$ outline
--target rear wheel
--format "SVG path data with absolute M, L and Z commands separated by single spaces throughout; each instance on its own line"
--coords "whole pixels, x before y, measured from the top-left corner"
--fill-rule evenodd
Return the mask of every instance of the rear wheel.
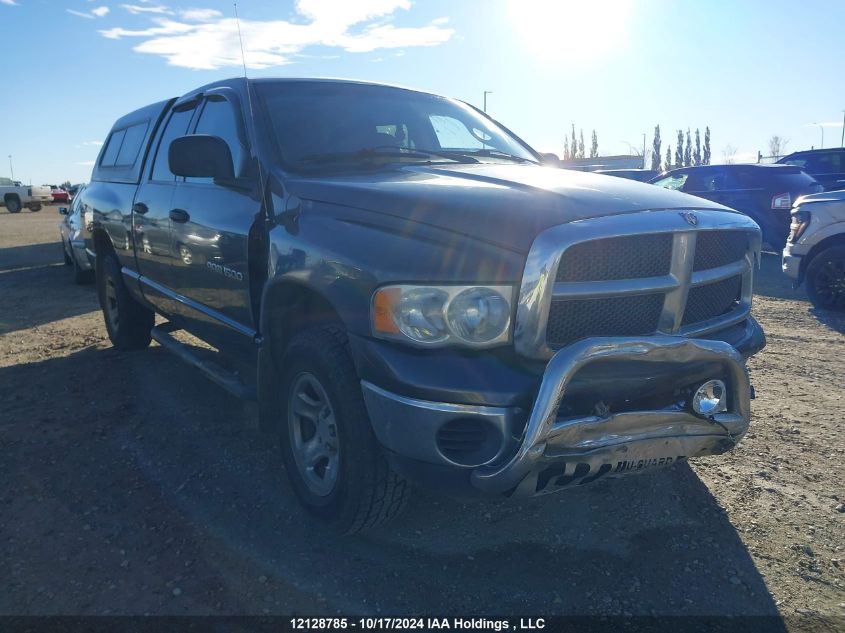
M 335 325 L 309 329 L 295 336 L 287 347 L 280 364 L 284 368 L 281 393 L 285 396 L 279 412 L 282 417 L 280 432 L 282 455 L 288 476 L 299 500 L 310 512 L 344 533 L 354 533 L 380 524 L 399 514 L 406 504 L 410 492 L 408 483 L 391 470 L 373 433 L 362 395 L 360 384 L 349 353 L 346 334 Z
M 810 261 L 805 274 L 807 292 L 813 305 L 818 308 L 839 311 L 845 310 L 845 246 L 836 246 L 825 249 L 817 255 Z
M 134 350 L 146 348 L 150 344 L 151 338 L 150 332 L 154 324 L 155 313 L 137 302 L 129 293 L 124 283 L 118 262 L 114 255 L 108 254 L 98 261 L 96 278 L 100 303 L 103 311 L 105 324 L 112 344 L 120 350 Z
M 28 205 L 28 209 L 32 212 L 38 212 L 42 209 L 42 205 L 39 203 L 31 203 Z
M 14 214 L 21 212 L 21 203 L 19 198 L 15 197 L 10 197 L 5 200 L 5 204 L 7 209 L 9 213 Z

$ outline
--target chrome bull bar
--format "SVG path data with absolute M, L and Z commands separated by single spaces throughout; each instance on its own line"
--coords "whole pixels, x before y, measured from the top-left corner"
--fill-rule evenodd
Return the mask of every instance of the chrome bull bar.
M 746 433 L 750 420 L 750 382 L 742 357 L 730 344 L 720 341 L 659 335 L 638 338 L 620 337 L 588 338 L 558 351 L 548 363 L 535 403 L 516 454 L 503 465 L 478 467 L 470 474 L 473 485 L 484 492 L 529 496 L 554 492 L 567 486 L 585 484 L 604 476 L 620 475 L 671 464 L 680 459 L 728 451 Z M 665 363 L 719 363 L 724 367 L 728 392 L 728 410 L 704 419 L 686 408 L 629 411 L 608 415 L 558 419 L 558 410 L 570 382 L 578 371 L 590 364 L 605 360 Z

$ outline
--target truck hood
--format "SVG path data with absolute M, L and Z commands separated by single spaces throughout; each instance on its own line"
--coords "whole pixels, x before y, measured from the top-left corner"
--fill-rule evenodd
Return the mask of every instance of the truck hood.
M 845 202 L 845 190 L 837 190 L 833 191 L 829 191 L 813 194 L 805 195 L 796 200 L 795 206 L 811 203 L 824 202 Z
M 527 164 L 461 164 L 429 166 L 398 166 L 374 171 L 302 177 L 287 180 L 288 192 L 302 199 L 357 208 L 379 214 L 385 214 L 463 234 L 525 253 L 537 234 L 551 226 L 594 217 L 657 209 L 727 209 L 713 202 L 651 185 L 615 177 Z

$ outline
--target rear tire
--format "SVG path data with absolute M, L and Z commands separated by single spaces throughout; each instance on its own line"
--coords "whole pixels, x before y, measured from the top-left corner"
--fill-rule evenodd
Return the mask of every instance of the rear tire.
M 410 492 L 408 483 L 391 470 L 373 432 L 364 402 L 360 384 L 349 352 L 347 336 L 338 326 L 324 326 L 302 331 L 291 340 L 279 364 L 282 369 L 280 415 L 280 444 L 286 471 L 298 498 L 308 511 L 343 533 L 355 533 L 379 525 L 398 515 L 406 505 Z
M 834 246 L 824 250 L 816 255 L 810 262 L 805 273 L 805 280 L 807 292 L 811 301 L 816 308 L 837 311 L 845 311 L 845 246 Z
M 4 200 L 7 209 L 10 214 L 18 214 L 21 210 L 21 204 L 20 200 L 16 197 L 11 197 Z
M 28 209 L 32 212 L 38 212 L 42 209 L 42 205 L 38 203 L 32 203 L 28 205 Z
M 120 350 L 136 350 L 148 347 L 151 341 L 151 330 L 154 324 L 155 313 L 139 303 L 130 295 L 124 283 L 119 263 L 114 255 L 110 254 L 98 259 L 96 275 L 98 294 L 108 334 L 113 345 Z

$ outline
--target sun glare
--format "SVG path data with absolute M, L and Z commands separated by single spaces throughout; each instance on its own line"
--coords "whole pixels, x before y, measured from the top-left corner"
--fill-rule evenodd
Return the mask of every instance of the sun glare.
M 565 64 L 574 60 L 582 61 L 597 58 L 617 49 L 625 42 L 631 17 L 632 0 L 508 0 L 508 16 L 511 24 L 522 45 L 537 59 L 544 62 Z

